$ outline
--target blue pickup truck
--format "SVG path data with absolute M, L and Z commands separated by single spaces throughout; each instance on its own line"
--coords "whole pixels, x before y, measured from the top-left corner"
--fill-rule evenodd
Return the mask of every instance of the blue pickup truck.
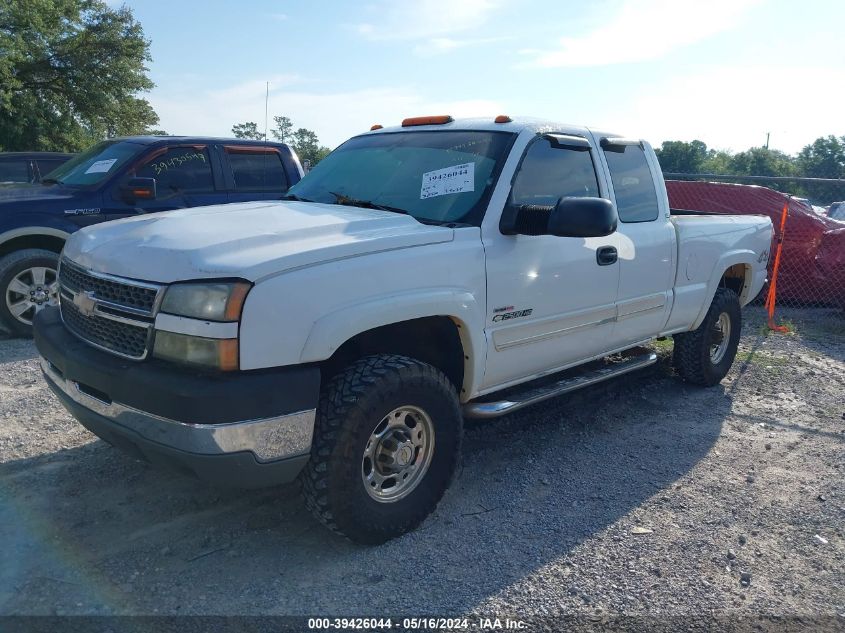
M 66 239 L 74 231 L 89 225 L 139 214 L 206 205 L 279 198 L 303 176 L 302 168 L 296 154 L 287 145 L 270 142 L 189 137 L 144 136 L 112 139 L 97 144 L 46 175 L 38 184 L 14 186 L 0 189 L 0 324 L 16 336 L 30 336 L 32 319 L 44 306 L 57 304 L 57 260 Z

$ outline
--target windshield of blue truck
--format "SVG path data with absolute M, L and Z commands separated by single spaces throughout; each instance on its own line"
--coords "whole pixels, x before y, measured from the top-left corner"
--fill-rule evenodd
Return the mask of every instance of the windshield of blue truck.
M 323 203 L 351 205 L 406 213 L 422 221 L 479 224 L 499 171 L 515 135 L 504 132 L 466 131 L 418 131 L 414 132 L 380 133 L 356 137 L 346 142 L 324 159 L 302 180 L 288 191 L 291 198 Z
M 48 184 L 56 182 L 65 185 L 87 187 L 96 185 L 117 172 L 128 162 L 147 146 L 126 141 L 103 141 L 65 163 L 45 176 L 42 181 Z

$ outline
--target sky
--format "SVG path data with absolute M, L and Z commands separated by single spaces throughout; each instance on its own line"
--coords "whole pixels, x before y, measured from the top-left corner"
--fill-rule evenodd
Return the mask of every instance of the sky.
M 374 124 L 397 125 L 404 117 L 433 114 L 461 116 L 530 116 L 597 128 L 659 144 L 665 140 L 703 140 L 709 147 L 737 151 L 765 144 L 768 132 L 771 148 L 794 154 L 821 135 L 845 135 L 845 3 L 837 0 L 647 0 L 376 0 L 307 2 L 287 0 L 127 0 L 151 44 L 150 76 L 157 86 L 146 95 L 160 117 L 160 128 L 171 134 L 230 136 L 232 124 L 252 120 L 264 127 L 266 82 L 270 82 L 269 117 L 285 114 L 296 126 L 315 130 L 323 144 L 333 147 Z

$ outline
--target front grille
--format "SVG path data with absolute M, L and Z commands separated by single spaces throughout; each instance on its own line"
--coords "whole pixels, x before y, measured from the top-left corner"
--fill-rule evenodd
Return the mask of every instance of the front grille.
M 73 303 L 62 297 L 61 302 L 62 317 L 66 327 L 82 339 L 120 355 L 136 359 L 142 359 L 146 356 L 147 346 L 150 328 L 132 325 L 96 315 L 87 316 L 80 313 Z
M 89 272 L 63 258 L 59 270 L 61 312 L 65 326 L 78 337 L 95 346 L 127 358 L 142 360 L 147 356 L 160 287 L 150 284 Z
M 157 288 L 134 285 L 113 280 L 91 274 L 74 265 L 66 260 L 62 260 L 59 275 L 59 280 L 62 286 L 74 292 L 87 291 L 93 292 L 97 299 L 132 309 L 153 313 L 158 290 Z

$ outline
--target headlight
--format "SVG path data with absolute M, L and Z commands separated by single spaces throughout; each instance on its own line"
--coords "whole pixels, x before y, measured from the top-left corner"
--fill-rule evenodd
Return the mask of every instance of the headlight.
M 180 363 L 199 365 L 224 371 L 234 371 L 239 368 L 238 349 L 238 339 L 213 339 L 174 333 L 160 330 L 156 332 L 153 353 L 155 357 Z
M 239 342 L 237 338 L 237 323 L 240 319 L 244 303 L 252 284 L 244 282 L 203 282 L 173 284 L 166 291 L 161 305 L 159 319 L 169 315 L 191 319 L 200 319 L 206 323 L 195 321 L 188 330 L 191 334 L 167 331 L 171 328 L 156 330 L 153 355 L 158 358 L 179 363 L 201 366 L 223 371 L 236 371 L 239 367 Z M 216 338 L 221 328 L 227 330 L 226 338 Z M 221 321 L 220 325 L 208 323 Z
M 174 284 L 167 289 L 161 307 L 162 312 L 180 316 L 216 321 L 239 321 L 244 301 L 251 285 L 243 281 L 227 283 L 194 283 Z

